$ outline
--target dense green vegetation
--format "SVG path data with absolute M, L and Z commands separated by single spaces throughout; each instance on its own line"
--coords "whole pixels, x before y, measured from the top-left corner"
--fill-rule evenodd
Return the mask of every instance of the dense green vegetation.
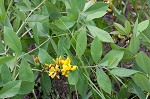
M 0 0 L 0 37 L 1 35 L 0 44 L 0 98 L 21 99 L 77 99 L 149 99 L 150 95 L 150 23 L 150 0 L 75 0 Z

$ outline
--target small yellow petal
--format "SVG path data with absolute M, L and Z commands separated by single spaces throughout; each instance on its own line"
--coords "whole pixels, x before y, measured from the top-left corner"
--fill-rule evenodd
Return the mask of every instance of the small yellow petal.
M 66 65 L 70 65 L 71 61 L 69 57 L 67 57 L 67 58 L 64 62 L 63 64 Z
M 107 12 L 111 13 L 112 11 L 113 10 L 109 8 L 108 7 Z
M 74 66 L 70 69 L 73 71 L 77 69 L 77 66 Z
M 54 78 L 56 76 L 56 72 L 53 72 L 48 75 L 52 78 Z
M 39 62 L 39 58 L 37 57 L 35 57 L 34 60 L 34 62 L 38 63 Z
M 56 63 L 55 70 L 59 72 L 60 70 L 58 65 Z

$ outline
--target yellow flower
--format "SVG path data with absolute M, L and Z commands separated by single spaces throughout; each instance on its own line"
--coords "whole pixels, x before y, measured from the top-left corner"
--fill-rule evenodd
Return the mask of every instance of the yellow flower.
M 63 75 L 67 77 L 68 77 L 69 72 L 72 71 L 76 70 L 77 68 L 77 66 L 75 66 L 71 65 L 71 61 L 69 57 L 67 57 L 64 61 L 61 56 L 58 58 L 56 58 L 55 62 L 52 64 L 45 64 L 45 69 L 49 71 L 49 75 L 51 78 L 58 77 L 56 78 L 60 79 L 59 72 L 63 73 L 61 74 Z
M 113 10 L 109 8 L 108 7 L 107 12 L 111 13 L 112 11 Z
M 61 63 L 64 65 L 70 65 L 71 61 L 69 57 L 68 56 L 66 60 Z
M 56 63 L 55 70 L 59 72 L 60 70 L 58 65 Z
M 45 69 L 48 70 L 49 70 L 49 64 L 45 64 Z
M 77 69 L 77 66 L 74 66 L 70 69 L 73 71 Z
M 61 56 L 58 58 L 56 58 L 55 63 L 60 65 L 61 63 L 62 65 L 62 61 L 63 61 Z
M 34 62 L 38 63 L 39 62 L 39 58 L 37 57 L 35 57 L 34 60 Z
M 54 67 L 51 67 L 49 70 L 49 77 L 50 75 L 52 79 L 53 78 L 56 76 L 57 72 Z
M 64 69 L 61 70 L 63 76 L 64 75 L 66 74 L 66 70 Z

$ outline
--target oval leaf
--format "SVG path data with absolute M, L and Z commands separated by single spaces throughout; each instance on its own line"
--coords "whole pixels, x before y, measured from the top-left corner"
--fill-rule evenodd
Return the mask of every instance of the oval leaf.
M 78 81 L 78 70 L 74 70 L 76 71 L 71 71 L 69 72 L 68 81 L 70 85 L 76 85 Z
M 110 94 L 111 94 L 112 89 L 111 80 L 110 79 L 102 69 L 97 68 L 96 72 L 97 80 L 99 87 L 101 88 L 106 92 Z
M 83 54 L 86 48 L 87 44 L 87 37 L 85 28 L 81 30 L 77 37 L 76 51 L 76 54 L 79 56 L 77 57 L 81 57 Z
M 42 91 L 45 91 L 50 93 L 52 89 L 52 86 L 50 78 L 47 73 L 44 73 L 40 80 L 41 87 Z
M 130 51 L 132 54 L 136 54 L 138 51 L 140 47 L 140 42 L 138 38 L 133 36 L 130 42 L 129 49 L 130 47 Z
M 100 40 L 96 37 L 95 37 L 91 45 L 91 54 L 94 61 L 95 62 L 99 62 L 100 58 L 102 54 L 102 44 Z
M 116 69 L 112 69 L 110 72 L 111 74 L 116 75 L 120 77 L 128 77 L 138 72 L 139 71 L 129 69 L 121 68 L 114 68 Z
M 21 86 L 18 94 L 27 94 L 31 92 L 33 90 L 34 86 L 34 82 L 24 81 L 22 81 L 21 84 Z
M 3 66 L 2 64 L 1 71 L 1 77 L 3 84 L 6 84 L 7 82 L 11 81 L 11 73 L 7 65 L 5 63 Z
M 128 35 L 131 31 L 131 25 L 129 21 L 127 19 L 125 22 L 125 30 Z
M 53 60 L 51 56 L 43 49 L 40 48 L 39 51 L 38 56 L 41 63 L 43 64 L 47 63 L 48 64 L 53 62 Z
M 5 86 L 1 89 L 0 94 L 0 98 L 6 98 L 14 96 L 18 93 L 20 89 L 21 81 L 19 80 L 15 80 L 17 81 L 11 81 L 5 84 Z
M 25 81 L 34 82 L 34 75 L 32 70 L 30 66 L 26 60 L 22 59 L 19 71 L 19 79 Z
M 123 50 L 111 50 L 110 52 L 106 54 L 102 60 L 100 62 L 100 66 L 105 66 L 112 67 L 116 67 L 122 58 L 123 58 L 124 52 Z
M 149 75 L 150 75 L 150 65 L 149 67 L 150 63 L 150 59 L 144 52 L 140 52 L 140 54 L 139 52 L 135 58 L 136 62 L 141 69 L 146 73 Z
M 142 22 L 138 24 L 138 30 L 141 32 L 145 30 L 148 26 L 149 24 L 149 20 L 144 20 L 146 21 L 142 21 Z
M 114 23 L 114 27 L 121 33 L 119 34 L 123 34 L 123 35 L 127 34 L 124 27 L 121 25 L 117 23 Z
M 150 92 L 150 81 L 145 75 L 138 73 L 136 75 L 135 73 L 133 80 L 134 78 L 134 81 L 137 85 L 138 86 L 142 89 L 148 92 Z
M 19 54 L 22 52 L 22 46 L 19 38 L 16 33 L 7 27 L 4 27 L 4 40 L 7 45 L 13 50 Z
M 108 32 L 105 31 L 94 26 L 87 26 L 89 30 L 93 37 L 94 36 L 95 37 L 96 36 L 103 42 L 110 42 L 114 43 L 113 39 L 111 37 Z

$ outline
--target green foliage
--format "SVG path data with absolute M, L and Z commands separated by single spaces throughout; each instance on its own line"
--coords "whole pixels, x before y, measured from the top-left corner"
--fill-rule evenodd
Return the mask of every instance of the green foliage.
M 3 88 L 1 89 L 0 94 L 0 98 L 5 98 L 14 96 L 18 93 L 20 89 L 21 81 L 19 80 L 15 80 L 17 81 L 11 81 L 5 84 Z
M 80 56 L 81 58 L 81 54 L 82 56 L 86 48 L 87 44 L 87 38 L 85 29 L 82 29 L 79 33 L 77 37 L 76 51 L 76 52 L 79 58 Z
M 95 63 L 99 62 L 100 58 L 102 54 L 103 49 L 102 48 L 102 44 L 100 40 L 99 40 L 97 36 L 96 36 L 93 41 L 91 45 L 91 54 L 93 59 Z M 95 53 L 96 52 L 98 53 Z
M 39 53 L 38 54 L 39 60 L 42 64 L 46 63 L 49 64 L 47 63 L 52 63 L 53 61 L 51 56 L 43 49 L 39 49 Z
M 0 98 L 4 98 L 21 99 L 27 97 L 36 99 L 41 98 L 45 99 L 50 98 L 54 99 L 57 98 L 65 99 L 66 98 L 70 99 L 75 98 L 90 99 L 122 99 L 133 98 L 148 99 L 150 94 L 150 59 L 149 55 L 150 45 L 150 35 L 149 33 L 150 29 L 149 10 L 150 2 L 145 0 L 136 1 L 135 3 L 131 0 L 113 0 L 109 3 L 105 3 L 100 0 L 25 0 L 0 0 L 0 55 Z M 128 9 L 128 4 L 132 4 L 132 11 Z M 112 13 L 108 11 L 112 9 Z
M 105 31 L 94 26 L 87 26 L 89 30 L 92 35 L 92 36 L 96 37 L 96 36 L 103 42 L 112 42 L 113 44 L 113 40 L 109 34 Z
M 79 78 L 78 71 L 76 69 L 75 71 L 71 71 L 69 74 L 68 79 L 69 84 L 72 85 L 76 85 L 78 81 L 78 76 Z
M 136 62 L 141 69 L 147 74 L 150 75 L 150 67 L 149 66 L 150 62 L 150 58 L 143 52 L 141 52 L 137 54 L 136 59 L 135 57 Z
M 116 75 L 120 77 L 129 77 L 134 74 L 138 72 L 138 71 L 133 70 L 129 69 L 121 68 L 115 68 L 111 70 L 110 73 L 114 75 Z
M 110 94 L 111 94 L 112 88 L 111 80 L 110 79 L 102 69 L 98 69 L 97 67 L 96 73 L 98 85 L 106 92 Z
M 50 79 L 47 73 L 44 73 L 42 77 L 41 78 L 40 83 L 42 87 L 42 92 L 43 90 L 44 94 L 47 94 L 51 92 L 52 88 L 51 80 Z
M 7 82 L 11 81 L 11 73 L 7 65 L 5 63 L 3 66 L 2 64 L 1 71 L 1 77 L 3 84 L 6 84 Z
M 20 41 L 18 37 L 15 32 L 14 32 L 10 29 L 8 27 L 4 27 L 4 39 L 6 44 L 17 53 L 20 54 L 22 51 L 22 46 Z

